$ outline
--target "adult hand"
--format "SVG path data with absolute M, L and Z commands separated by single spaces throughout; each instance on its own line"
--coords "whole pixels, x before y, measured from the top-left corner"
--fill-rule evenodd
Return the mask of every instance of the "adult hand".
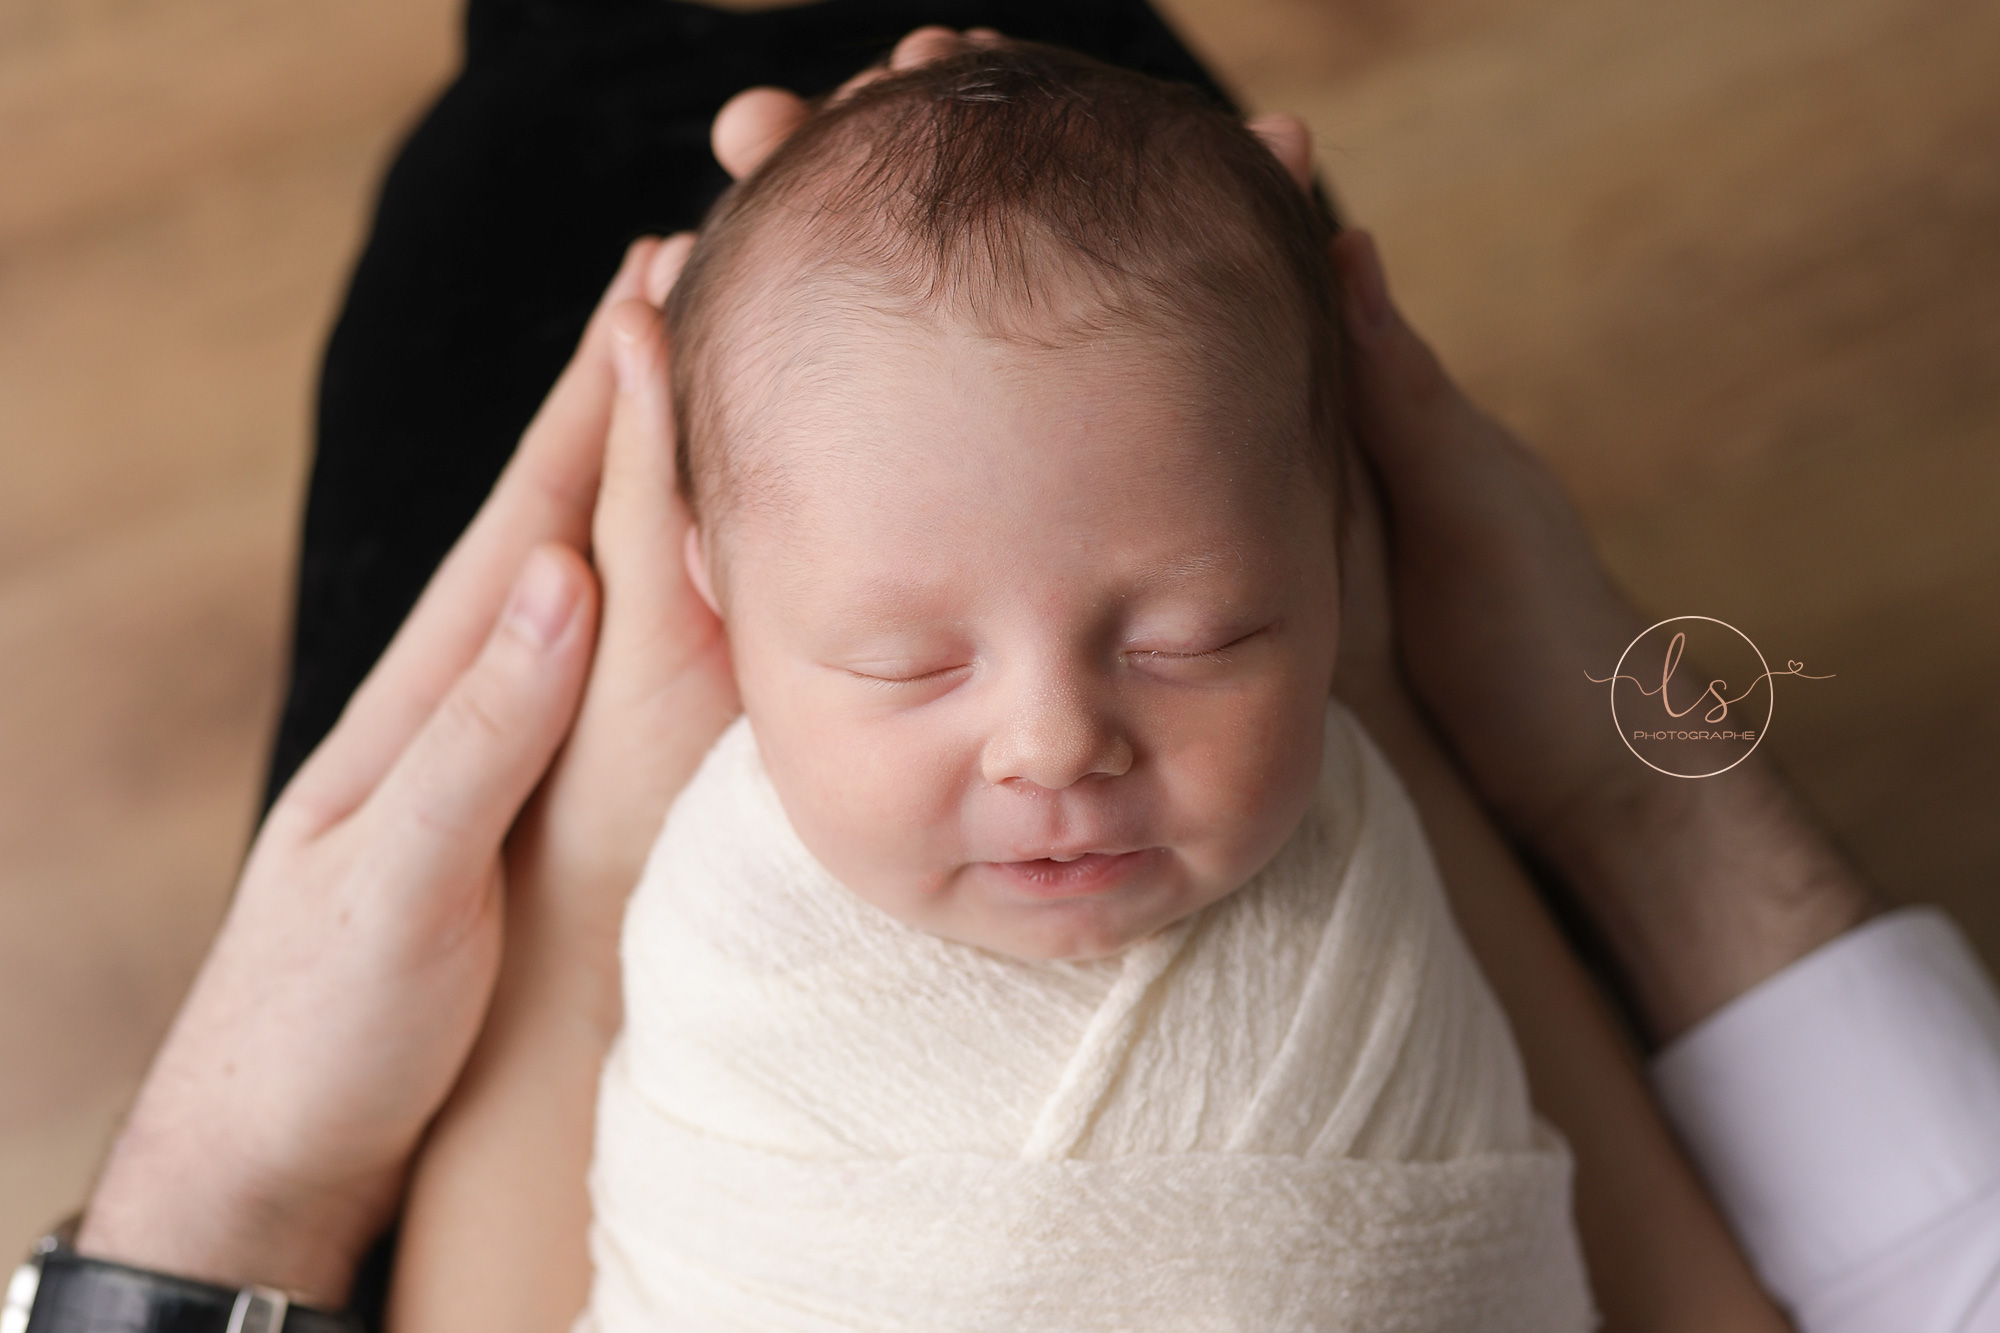
M 257 838 L 226 921 L 103 1169 L 77 1240 L 81 1252 L 228 1284 L 272 1284 L 322 1306 L 343 1304 L 358 1260 L 393 1213 L 413 1147 L 455 1080 L 484 1014 L 501 952 L 502 841 L 569 726 L 585 676 L 596 623 L 596 590 L 583 558 L 613 393 L 611 309 L 641 292 L 659 244 L 633 246 L 584 339 L 495 489 L 335 728 L 278 799 Z
M 1473 796 L 1412 692 L 1403 657 L 1409 647 L 1404 601 L 1410 594 L 1400 532 L 1391 532 L 1391 517 L 1409 479 L 1386 477 L 1377 461 L 1383 426 L 1365 414 L 1369 401 L 1385 399 L 1379 364 L 1367 362 L 1357 334 L 1378 320 L 1374 293 L 1356 283 L 1350 258 L 1366 237 L 1347 232 L 1335 241 L 1335 259 L 1345 270 L 1343 317 L 1350 334 L 1363 456 L 1348 459 L 1348 524 L 1341 552 L 1342 638 L 1335 693 L 1359 716 L 1407 786 L 1430 836 L 1455 917 L 1514 1028 L 1537 1110 L 1562 1129 L 1575 1160 L 1574 1207 L 1596 1298 L 1606 1326 L 1777 1331 L 1785 1324 L 1763 1294 L 1652 1106 L 1612 1016 L 1535 894 L 1515 855 Z M 1310 137 L 1302 121 L 1275 113 L 1251 125 L 1303 188 L 1311 181 Z
M 1345 552 L 1340 694 L 1366 714 L 1404 709 L 1409 682 L 1485 803 L 1516 837 L 1561 872 L 1611 949 L 1652 1036 L 1666 1041 L 1757 983 L 1879 910 L 1875 894 L 1840 858 L 1775 773 L 1757 758 L 1718 778 L 1692 782 L 1664 777 L 1632 761 L 1585 678 L 1605 671 L 1647 622 L 1616 590 L 1595 552 L 1580 514 L 1546 464 L 1464 394 L 1394 306 L 1372 237 L 1352 229 L 1335 238 L 1332 254 L 1343 280 L 1355 429 L 1366 456 L 1353 487 L 1357 521 Z M 1250 123 L 1303 188 L 1311 180 L 1311 139 L 1303 122 L 1278 112 Z
M 665 338 L 659 310 L 692 246 L 692 235 L 663 241 L 650 263 L 643 291 L 609 308 L 606 318 L 617 385 L 592 528 L 592 550 L 603 593 L 602 630 L 575 728 L 509 843 L 508 861 L 522 946 L 509 960 L 560 959 L 569 978 L 588 987 L 587 1010 L 607 1043 L 622 1021 L 616 946 L 624 906 L 669 805 L 739 708 L 724 628 L 690 583 L 683 558 L 691 518 L 676 490 L 676 455 Z
M 585 1301 L 589 1281 L 587 1176 L 598 1077 L 622 1017 L 617 945 L 624 907 L 667 808 L 738 708 L 723 628 L 689 583 L 683 556 L 690 519 L 675 489 L 675 447 L 666 348 L 659 310 L 692 244 L 684 235 L 660 245 L 641 291 L 606 313 L 617 385 L 593 527 L 594 558 L 604 589 L 603 628 L 575 730 L 508 843 L 507 949 L 490 1014 L 466 1070 L 426 1144 L 409 1191 L 388 1314 L 393 1329 L 567 1327 Z
M 1602 675 L 1647 622 L 1617 591 L 1597 558 L 1580 515 L 1547 465 L 1466 397 L 1395 308 L 1371 237 L 1352 231 L 1336 239 L 1334 257 L 1345 279 L 1357 432 L 1382 485 L 1391 547 L 1397 647 L 1408 676 L 1485 801 L 1514 834 L 1560 872 L 1609 944 L 1653 1037 L 1668 1040 L 1734 997 L 1879 910 L 1873 892 L 1841 859 L 1772 770 L 1757 757 L 1720 777 L 1691 782 L 1655 774 L 1625 751 L 1585 675 Z

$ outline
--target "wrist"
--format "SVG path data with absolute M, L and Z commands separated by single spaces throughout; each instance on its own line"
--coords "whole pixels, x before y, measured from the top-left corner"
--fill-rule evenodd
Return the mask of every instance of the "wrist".
M 246 1167 L 231 1150 L 197 1128 L 176 1132 L 148 1110 L 143 1101 L 115 1142 L 78 1228 L 74 1247 L 80 1255 L 229 1287 L 261 1286 L 279 1289 L 302 1303 L 330 1310 L 344 1309 L 360 1262 L 393 1203 L 393 1189 L 384 1200 L 363 1200 L 349 1191 L 284 1184 Z
M 1828 841 L 1776 773 L 1755 758 L 1726 774 L 1695 781 L 1636 771 L 1606 784 L 1549 825 L 1538 848 L 1577 897 L 1616 958 L 1655 1040 L 1668 1042 L 1728 1002 L 1881 910 L 1873 891 Z

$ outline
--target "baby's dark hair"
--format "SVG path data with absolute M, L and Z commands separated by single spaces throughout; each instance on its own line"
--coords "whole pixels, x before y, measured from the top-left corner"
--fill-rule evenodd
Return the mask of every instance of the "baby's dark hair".
M 784 284 L 763 294 L 779 301 L 802 284 L 831 282 L 890 315 L 949 315 L 995 336 L 1056 348 L 1132 332 L 1167 336 L 1208 370 L 1269 387 L 1273 405 L 1339 506 L 1347 448 L 1337 278 L 1327 250 L 1333 223 L 1254 135 L 1204 94 L 1048 46 L 1008 42 L 882 76 L 843 99 L 822 101 L 801 127 L 713 208 L 667 304 L 681 491 L 696 515 L 711 515 L 733 495 L 736 472 L 722 368 L 735 321 L 759 301 L 744 289 L 752 246 L 782 246 Z

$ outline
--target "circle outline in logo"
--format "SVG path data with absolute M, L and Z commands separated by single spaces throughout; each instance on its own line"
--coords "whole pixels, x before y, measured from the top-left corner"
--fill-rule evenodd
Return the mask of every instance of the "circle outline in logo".
M 1698 615 L 1680 615 L 1666 618 L 1641 631 L 1621 654 L 1614 672 L 1610 694 L 1610 706 L 1615 727 L 1622 742 L 1633 756 L 1654 770 L 1668 776 L 1692 780 L 1720 775 L 1739 765 L 1750 757 L 1769 730 L 1775 711 L 1775 688 L 1771 688 L 1766 720 L 1749 748 L 1731 763 L 1710 772 L 1697 774 L 1684 774 L 1663 768 L 1649 760 L 1633 746 L 1618 716 L 1616 697 L 1616 687 L 1628 656 L 1638 644 L 1655 630 L 1680 621 L 1698 620 L 1720 625 L 1734 633 L 1752 648 L 1764 671 L 1763 680 L 1768 681 L 1773 678 L 1767 661 L 1754 641 L 1736 627 L 1717 618 Z

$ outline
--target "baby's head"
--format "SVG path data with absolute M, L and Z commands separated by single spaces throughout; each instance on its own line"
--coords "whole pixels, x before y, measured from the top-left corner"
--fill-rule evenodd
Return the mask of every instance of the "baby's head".
M 1197 94 L 1043 47 L 980 50 L 883 79 L 819 113 L 716 207 L 668 304 L 683 490 L 697 518 L 689 568 L 727 624 L 743 701 L 776 788 L 804 844 L 855 893 L 913 927 L 1020 957 L 1059 958 L 1109 954 L 1234 891 L 1267 862 L 1297 825 L 1315 790 L 1337 635 L 1336 525 L 1343 446 L 1338 310 L 1324 218 L 1259 141 Z

